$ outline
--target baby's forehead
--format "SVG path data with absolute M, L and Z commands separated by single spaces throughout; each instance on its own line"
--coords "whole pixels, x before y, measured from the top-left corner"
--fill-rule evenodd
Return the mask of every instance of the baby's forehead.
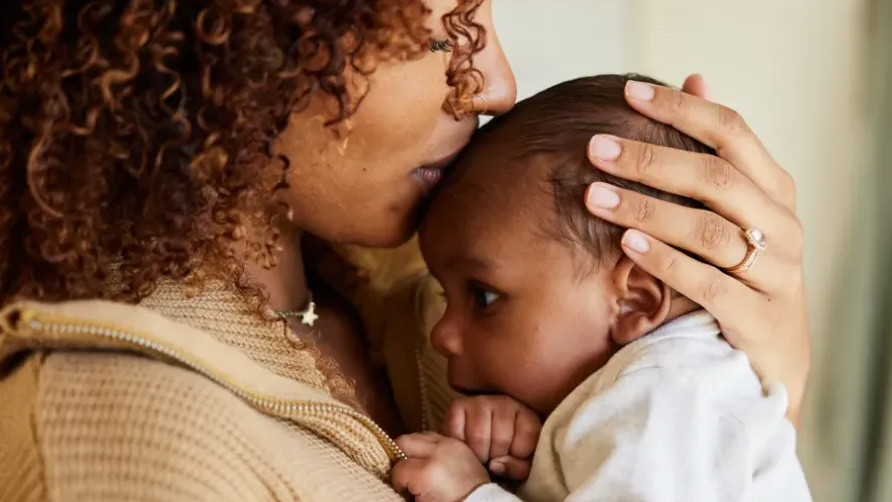
M 479 239 L 485 236 L 497 235 L 501 238 L 511 238 L 515 233 L 518 238 L 544 234 L 543 228 L 554 223 L 556 216 L 554 200 L 549 179 L 550 170 L 545 159 L 530 157 L 517 157 L 487 148 L 476 150 L 464 157 L 458 166 L 454 176 L 432 202 L 421 229 L 429 234 L 437 233 L 438 238 L 464 238 Z
M 502 150 L 499 145 L 477 149 L 461 160 L 454 179 L 450 180 L 436 201 L 452 210 L 458 210 L 463 213 L 498 216 L 497 220 L 522 212 L 532 210 L 543 216 L 555 212 L 551 179 L 553 168 L 552 159 L 542 155 L 529 155 L 519 156 L 509 151 Z

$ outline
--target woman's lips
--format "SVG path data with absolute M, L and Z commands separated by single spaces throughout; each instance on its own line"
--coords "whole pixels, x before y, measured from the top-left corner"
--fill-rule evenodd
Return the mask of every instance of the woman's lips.
M 442 179 L 444 175 L 444 171 L 452 164 L 458 155 L 458 151 L 434 163 L 428 164 L 416 169 L 412 172 L 412 176 L 420 183 L 425 194 L 429 193 Z
M 443 168 L 423 167 L 413 171 L 413 176 L 421 185 L 424 192 L 429 193 L 443 178 Z

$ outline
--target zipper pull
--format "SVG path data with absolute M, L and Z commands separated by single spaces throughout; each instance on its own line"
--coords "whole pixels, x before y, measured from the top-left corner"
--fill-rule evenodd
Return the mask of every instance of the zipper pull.
M 0 345 L 7 336 L 16 336 L 20 335 L 25 331 L 29 330 L 30 324 L 36 317 L 36 312 L 30 309 L 23 308 L 17 304 L 13 304 L 0 311 Z
M 16 351 L 15 347 L 10 347 L 11 343 L 14 338 L 24 338 L 24 334 L 31 330 L 29 325 L 36 316 L 36 312 L 32 310 L 24 308 L 19 304 L 13 304 L 0 311 L 0 360 L 4 359 L 12 352 Z

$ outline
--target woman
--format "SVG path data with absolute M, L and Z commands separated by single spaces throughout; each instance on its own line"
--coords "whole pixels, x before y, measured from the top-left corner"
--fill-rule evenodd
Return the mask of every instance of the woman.
M 367 357 L 365 341 L 347 306 L 317 287 L 317 312 L 304 275 L 323 272 L 304 264 L 300 241 L 306 231 L 328 242 L 378 246 L 399 244 L 412 234 L 415 209 L 476 128 L 478 115 L 508 111 L 515 99 L 514 81 L 492 25 L 489 0 L 270 1 L 220 0 L 214 2 L 26 0 L 1 20 L 3 77 L 0 83 L 0 350 L 0 500 L 401 500 L 383 480 L 398 452 L 380 425 L 394 432 L 401 428 L 387 383 Z M 702 200 L 717 212 L 697 221 L 679 209 L 624 193 L 613 208 L 591 208 L 597 215 L 638 231 L 627 235 L 626 250 L 638 264 L 713 312 L 731 342 L 748 353 L 763 379 L 784 381 L 791 395 L 790 417 L 797 417 L 808 369 L 808 335 L 801 281 L 801 231 L 793 210 L 793 184 L 734 112 L 673 90 L 650 87 L 629 92 L 630 105 L 716 147 L 725 161 L 714 162 L 630 142 L 589 152 L 595 167 Z M 750 270 L 724 274 L 751 251 L 738 227 L 763 229 L 770 245 Z M 699 254 L 705 263 L 690 258 L 669 245 Z M 703 83 L 694 77 L 687 88 L 696 94 Z

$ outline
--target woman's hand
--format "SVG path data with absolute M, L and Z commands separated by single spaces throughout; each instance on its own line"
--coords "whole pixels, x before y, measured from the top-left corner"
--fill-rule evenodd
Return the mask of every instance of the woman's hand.
M 614 175 L 699 200 L 713 211 L 690 209 L 616 188 L 617 197 L 593 197 L 594 185 L 586 202 L 592 213 L 628 229 L 622 240 L 624 252 L 644 269 L 708 310 L 716 317 L 728 342 L 748 355 L 752 365 L 763 381 L 780 381 L 787 388 L 790 400 L 787 416 L 797 424 L 810 364 L 810 338 L 802 271 L 803 230 L 795 212 L 795 189 L 793 179 L 777 164 L 737 112 L 683 91 L 630 81 L 625 90 L 628 104 L 644 115 L 670 125 L 715 149 L 719 157 L 693 153 L 609 137 L 595 136 L 590 143 L 589 158 L 596 167 Z M 744 230 L 753 228 L 763 231 L 767 245 L 750 269 L 732 274 L 725 271 L 741 263 L 749 250 Z M 686 89 L 706 90 L 701 79 L 695 77 L 686 82 Z M 697 254 L 702 261 L 691 258 L 677 249 Z

